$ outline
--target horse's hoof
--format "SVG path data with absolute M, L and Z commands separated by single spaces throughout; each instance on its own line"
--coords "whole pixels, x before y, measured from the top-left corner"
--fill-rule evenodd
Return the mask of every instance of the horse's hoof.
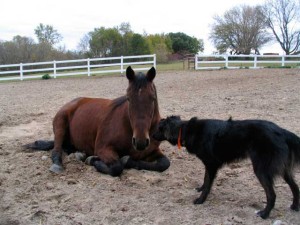
M 64 169 L 63 168 L 62 166 L 56 164 L 52 164 L 49 170 L 52 172 L 56 173 L 57 174 L 62 173 Z
M 75 152 L 74 154 L 76 159 L 79 161 L 80 161 L 84 162 L 86 159 L 86 154 L 81 152 Z
M 127 163 L 130 157 L 131 156 L 123 156 L 120 160 L 123 166 L 125 166 Z
M 98 157 L 96 156 L 90 156 L 85 159 L 85 164 L 89 165 L 93 165 L 91 164 L 93 159 L 98 159 Z

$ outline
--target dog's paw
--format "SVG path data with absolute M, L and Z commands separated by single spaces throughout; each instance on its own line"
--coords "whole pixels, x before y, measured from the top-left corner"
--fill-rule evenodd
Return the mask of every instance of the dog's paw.
M 260 211 L 256 211 L 257 216 L 259 216 L 263 219 L 265 219 L 269 217 L 269 212 L 264 211 L 266 210 L 262 210 Z
M 298 212 L 299 210 L 299 204 L 292 204 L 290 207 L 291 210 L 296 211 Z
M 195 199 L 193 203 L 196 204 L 203 204 L 205 201 L 206 200 L 200 197 L 196 199 Z

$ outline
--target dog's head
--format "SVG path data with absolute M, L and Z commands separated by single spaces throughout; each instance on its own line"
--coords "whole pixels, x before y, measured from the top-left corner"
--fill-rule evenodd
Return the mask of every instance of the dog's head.
M 158 126 L 157 130 L 154 132 L 153 137 L 155 139 L 159 141 L 163 141 L 166 140 L 172 144 L 172 145 L 176 145 L 177 143 L 179 132 L 180 127 L 182 122 L 179 116 L 170 116 L 165 119 L 161 119 Z

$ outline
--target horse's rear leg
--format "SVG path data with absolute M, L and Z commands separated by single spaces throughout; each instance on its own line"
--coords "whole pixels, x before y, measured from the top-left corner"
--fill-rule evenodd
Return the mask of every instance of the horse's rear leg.
M 53 164 L 51 165 L 50 170 L 51 171 L 55 173 L 60 173 L 64 170 L 62 164 L 62 156 L 64 139 L 65 139 L 68 127 L 67 120 L 66 116 L 62 115 L 56 115 L 53 122 L 54 140 L 54 147 L 52 151 L 52 160 Z

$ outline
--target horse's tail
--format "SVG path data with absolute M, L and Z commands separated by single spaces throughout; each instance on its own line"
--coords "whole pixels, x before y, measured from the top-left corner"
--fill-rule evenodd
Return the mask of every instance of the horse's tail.
M 54 141 L 38 140 L 32 143 L 27 144 L 23 146 L 24 148 L 29 149 L 37 150 L 48 151 L 52 149 L 53 149 L 54 145 Z

